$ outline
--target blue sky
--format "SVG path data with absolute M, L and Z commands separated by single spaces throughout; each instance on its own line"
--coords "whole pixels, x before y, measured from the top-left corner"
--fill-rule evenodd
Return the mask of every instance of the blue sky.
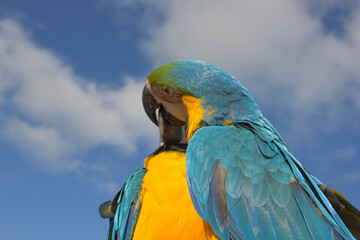
M 141 92 L 146 76 L 158 66 L 174 60 L 191 58 L 209 61 L 226 69 L 242 81 L 256 99 L 263 113 L 276 127 L 293 153 L 311 173 L 327 184 L 340 190 L 355 206 L 360 207 L 360 165 L 359 161 L 360 133 L 360 70 L 358 66 L 360 59 L 360 10 L 355 0 L 310 1 L 276 0 L 259 3 L 252 1 L 227 1 L 203 0 L 197 1 L 91 0 L 85 4 L 80 1 L 44 1 L 2 0 L 0 6 L 0 239 L 7 239 L 84 239 L 105 239 L 107 222 L 99 217 L 97 210 L 99 204 L 113 197 L 131 172 L 142 166 L 144 158 L 156 148 L 158 141 L 157 130 L 146 117 L 141 107 Z

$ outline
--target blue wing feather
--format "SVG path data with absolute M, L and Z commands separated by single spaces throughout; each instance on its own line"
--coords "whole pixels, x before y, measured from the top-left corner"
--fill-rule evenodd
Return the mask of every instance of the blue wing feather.
M 285 210 L 285 212 L 286 216 L 289 221 L 289 225 L 291 229 L 294 239 L 299 239 L 302 237 L 305 239 L 310 239 L 315 238 L 310 235 L 311 233 L 306 224 L 307 223 L 306 219 L 302 214 L 299 205 L 298 206 L 292 192 L 288 206 Z M 297 218 L 302 218 L 302 221 L 296 221 Z
M 118 239 L 125 240 L 132 239 L 137 221 L 141 208 L 141 203 L 140 194 L 142 190 L 142 186 L 143 178 L 147 171 L 146 169 L 140 169 L 133 173 L 122 187 L 118 194 L 119 198 L 117 200 L 118 205 L 117 206 L 115 216 L 113 221 L 112 236 L 112 240 Z M 118 238 L 115 237 L 118 235 Z
M 228 126 L 209 126 L 199 129 L 193 136 L 188 145 L 186 164 L 190 191 L 197 206 L 197 210 L 204 219 L 209 222 L 216 234 L 223 239 L 236 236 L 240 239 L 300 239 L 354 239 L 316 184 L 318 181 L 312 177 L 290 153 L 274 129 L 264 121 L 262 126 L 258 124 L 247 123 Z M 226 171 L 226 180 L 223 187 L 226 194 L 227 209 L 216 209 L 223 207 L 215 200 L 224 196 L 217 196 L 213 186 L 217 180 L 212 179 L 219 164 Z M 219 211 L 225 211 L 227 219 L 220 219 Z
M 277 239 L 294 239 L 291 232 L 289 223 L 285 213 L 284 210 L 285 207 L 281 207 L 278 203 L 274 201 L 274 198 L 269 198 L 269 201 L 267 201 L 267 206 L 270 218 L 272 225 L 274 228 Z M 266 238 L 266 236 L 263 237 Z
M 273 239 L 277 239 L 275 232 L 274 227 L 271 221 L 270 214 L 269 210 L 268 212 L 267 204 L 264 203 L 262 206 L 258 207 L 254 207 L 254 213 L 256 221 L 259 227 L 261 237 L 262 236 L 266 236 L 265 240 L 266 239 L 273 240 Z

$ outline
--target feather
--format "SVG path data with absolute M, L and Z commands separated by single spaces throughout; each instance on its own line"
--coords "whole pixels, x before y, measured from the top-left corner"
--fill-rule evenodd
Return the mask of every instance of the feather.
M 310 202 L 306 194 L 297 183 L 291 184 L 292 193 L 297 204 L 298 208 L 301 212 L 301 215 L 305 222 L 309 232 L 313 239 L 332 239 L 331 236 L 328 225 L 323 218 L 319 215 L 319 213 L 312 202 Z
M 270 217 L 270 213 L 268 210 L 267 204 L 265 204 L 260 207 L 255 207 L 254 210 L 254 215 L 257 223 L 259 227 L 260 234 L 263 240 L 264 239 L 273 240 L 277 239 L 273 224 L 272 223 Z
M 360 211 L 353 206 L 340 192 L 334 189 L 322 184 L 323 185 L 319 185 L 320 189 L 324 192 L 325 195 L 329 200 L 331 204 L 342 220 L 356 239 L 360 239 Z
M 276 235 L 278 239 L 293 239 L 289 225 L 288 221 L 284 212 L 284 208 L 279 206 L 271 197 L 267 203 L 267 206 L 271 222 L 271 224 L 273 227 Z
M 123 240 L 127 239 L 131 239 L 134 233 L 135 226 L 140 212 L 141 206 L 141 201 L 139 200 L 141 189 L 142 180 L 147 170 L 145 169 L 141 169 L 132 174 L 120 190 L 113 201 L 118 203 L 115 214 L 112 232 L 112 240 L 116 239 L 118 233 L 119 235 L 119 239 Z
M 271 149 L 270 153 L 276 153 L 271 159 L 263 154 L 266 150 L 266 145 L 258 146 L 258 140 L 259 136 L 250 132 L 257 130 L 232 125 L 224 127 L 209 126 L 199 129 L 194 135 L 191 141 L 193 145 L 187 150 L 187 161 L 192 167 L 186 171 L 197 172 L 202 174 L 193 174 L 189 177 L 189 189 L 195 197 L 205 220 L 209 222 L 216 233 L 224 239 L 228 239 L 227 236 L 249 239 L 342 239 L 338 229 L 324 217 L 323 212 L 312 198 L 317 196 L 308 194 L 311 189 L 304 190 L 296 176 L 300 175 L 300 180 L 305 181 L 303 169 L 298 170 L 298 162 L 289 162 L 293 159 L 285 151 L 286 147 Z M 225 189 L 227 205 L 219 204 L 219 188 L 215 183 L 218 175 L 217 170 L 220 164 L 226 173 Z M 201 154 L 203 158 L 197 162 L 191 162 L 198 149 L 208 149 Z M 227 225 L 219 221 L 224 216 L 224 212 L 228 212 Z M 210 197 L 204 202 L 197 197 L 203 198 L 204 191 Z M 227 147 L 235 143 L 237 144 L 237 151 L 228 153 L 235 147 Z M 251 162 L 248 160 L 250 156 L 256 156 Z M 227 156 L 236 156 L 236 158 L 230 158 Z M 274 148 L 280 143 L 278 140 Z M 206 143 L 201 140 L 206 139 Z M 205 167 L 201 163 L 206 163 Z M 226 225 L 227 229 L 222 228 Z M 234 140 L 237 135 L 238 139 Z M 224 206 L 219 209 L 220 205 Z

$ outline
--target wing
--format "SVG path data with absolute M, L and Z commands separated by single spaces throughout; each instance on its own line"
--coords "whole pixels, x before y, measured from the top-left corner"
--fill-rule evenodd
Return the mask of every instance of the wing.
M 188 145 L 186 164 L 189 187 L 194 204 L 200 216 L 210 224 L 217 235 L 224 239 L 354 239 L 351 235 L 312 178 L 290 154 L 278 135 L 273 133 L 267 129 L 257 128 L 247 123 L 234 125 L 203 127 L 195 133 Z
M 110 224 L 108 236 L 108 239 L 116 240 L 118 239 L 123 240 L 132 239 L 134 231 L 141 208 L 141 201 L 140 194 L 142 190 L 142 186 L 143 178 L 147 171 L 146 169 L 140 169 L 133 173 L 130 177 L 122 187 L 112 202 L 111 211 L 115 213 L 114 219 L 110 219 Z
M 351 233 L 356 239 L 360 239 L 360 211 L 355 207 L 338 191 L 324 184 L 315 177 L 311 175 L 313 179 L 317 185 L 321 190 L 330 203 L 337 213 L 345 225 Z

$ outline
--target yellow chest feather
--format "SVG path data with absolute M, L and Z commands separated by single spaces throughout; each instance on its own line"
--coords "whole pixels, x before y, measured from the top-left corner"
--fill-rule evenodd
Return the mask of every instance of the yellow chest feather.
M 133 239 L 218 239 L 212 231 L 209 225 L 200 218 L 193 207 L 187 185 L 185 163 L 185 154 L 176 152 L 164 152 L 155 156 L 149 157 L 145 162 L 145 166 L 148 170 L 143 180 L 142 189 L 142 205 L 141 210 L 135 230 Z

